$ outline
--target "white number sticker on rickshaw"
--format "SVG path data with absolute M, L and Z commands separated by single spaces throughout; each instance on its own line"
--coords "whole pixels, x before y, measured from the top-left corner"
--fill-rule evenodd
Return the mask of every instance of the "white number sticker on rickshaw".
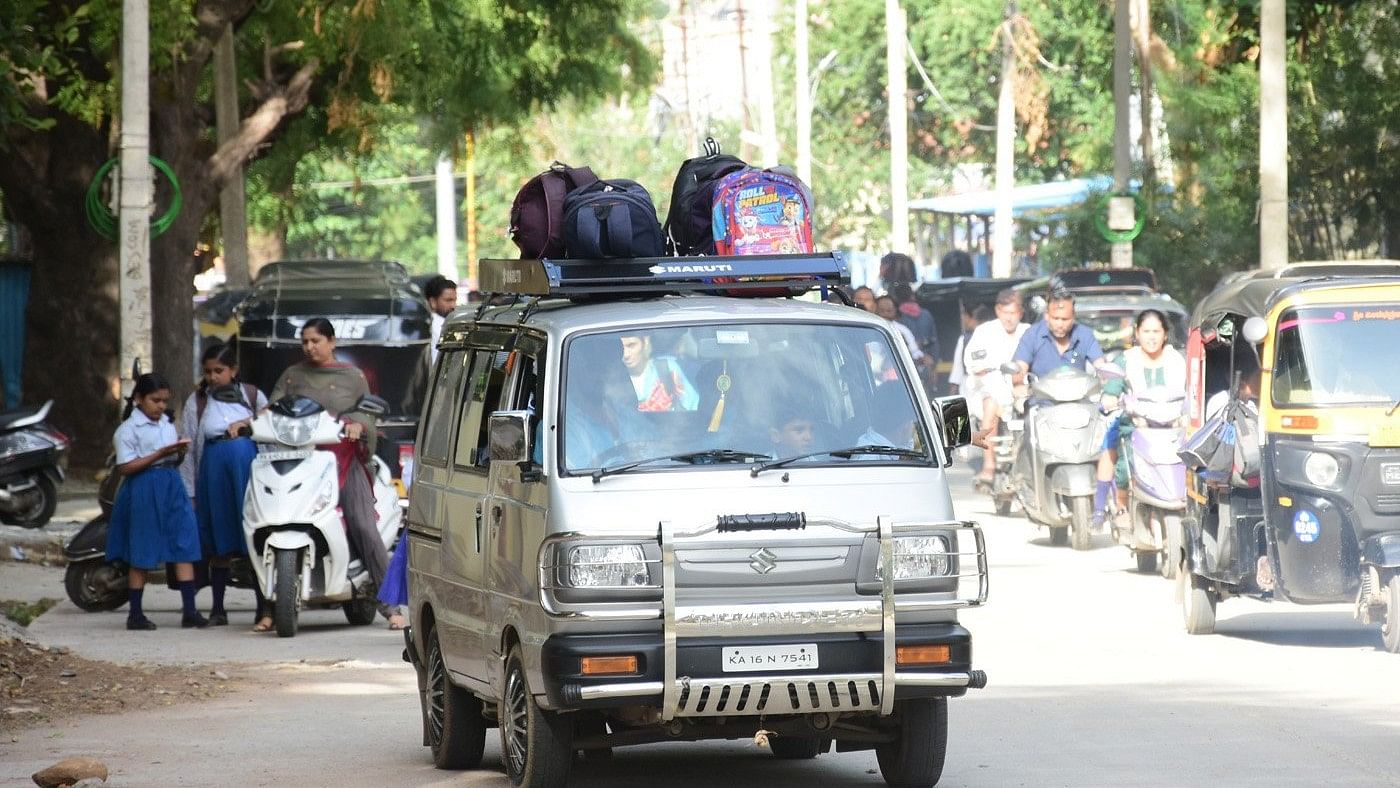
M 1382 479 L 1384 484 L 1391 485 L 1400 485 L 1400 463 L 1382 464 Z

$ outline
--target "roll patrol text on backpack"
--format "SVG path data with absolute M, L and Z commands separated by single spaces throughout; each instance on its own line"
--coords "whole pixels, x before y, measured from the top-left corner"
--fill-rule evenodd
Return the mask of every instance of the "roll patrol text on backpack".
M 706 137 L 704 155 L 686 160 L 679 169 L 672 190 L 670 204 L 663 231 L 668 251 L 676 255 L 711 255 L 715 253 L 712 217 L 715 189 L 724 176 L 747 168 L 747 163 L 735 156 L 722 154 L 720 147 L 712 137 Z
M 599 180 L 588 167 L 572 168 L 555 161 L 549 169 L 528 181 L 516 195 L 510 212 L 510 236 L 521 250 L 521 259 L 564 257 L 563 223 L 564 204 L 567 194 L 577 188 L 595 183 Z
M 799 179 L 782 171 L 749 169 L 724 176 L 715 191 L 712 215 L 712 228 L 716 253 L 723 255 L 796 254 L 813 252 L 812 207 L 811 193 Z
M 564 202 L 564 244 L 569 258 L 584 259 L 656 257 L 665 254 L 661 227 L 649 193 L 638 183 L 623 178 L 596 182 L 570 192 Z

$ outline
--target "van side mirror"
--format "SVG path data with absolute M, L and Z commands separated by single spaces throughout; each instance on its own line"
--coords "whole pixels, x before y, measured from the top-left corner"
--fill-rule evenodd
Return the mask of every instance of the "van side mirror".
M 972 434 L 971 423 L 967 400 L 960 395 L 936 398 L 935 403 L 939 410 L 943 433 L 943 444 L 945 449 L 950 452 L 954 449 L 971 444 Z
M 488 456 L 491 462 L 500 462 L 516 464 L 532 462 L 530 420 L 531 412 L 524 410 L 494 412 L 489 416 L 488 433 Z

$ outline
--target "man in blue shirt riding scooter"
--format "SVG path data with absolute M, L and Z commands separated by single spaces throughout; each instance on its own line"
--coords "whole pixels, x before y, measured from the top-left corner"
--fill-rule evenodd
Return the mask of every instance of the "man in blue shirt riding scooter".
M 1065 366 L 1084 369 L 1087 364 L 1096 366 L 1102 361 L 1104 354 L 1092 330 L 1087 326 L 1076 322 L 1073 294 L 1066 290 L 1053 290 L 1048 297 L 1044 317 L 1030 328 L 1021 338 L 1013 358 L 1019 369 L 1013 380 L 1018 385 L 1025 382 L 1027 371 L 1039 378 Z

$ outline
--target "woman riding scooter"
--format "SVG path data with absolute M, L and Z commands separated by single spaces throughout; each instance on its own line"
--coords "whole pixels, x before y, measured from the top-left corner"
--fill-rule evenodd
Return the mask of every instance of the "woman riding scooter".
M 1119 400 L 1128 395 L 1145 393 L 1154 389 L 1185 395 L 1186 377 L 1186 361 L 1182 354 L 1167 343 L 1167 317 L 1157 309 L 1146 309 L 1137 315 L 1134 325 L 1135 345 L 1124 352 L 1118 363 L 1124 375 L 1105 384 L 1105 395 Z M 1094 509 L 1094 528 L 1099 530 L 1108 515 L 1111 497 L 1115 515 L 1126 510 L 1127 474 L 1119 468 L 1119 446 L 1133 430 L 1131 417 L 1120 413 L 1119 418 L 1110 419 L 1110 428 L 1105 436 L 1104 451 L 1098 462 Z M 1112 410 L 1110 399 L 1105 409 Z M 1118 483 L 1115 497 L 1115 476 Z
M 376 527 L 375 503 L 368 461 L 374 450 L 374 419 L 351 411 L 362 396 L 369 394 L 368 384 L 360 369 L 335 359 L 335 331 L 332 323 L 323 316 L 306 320 L 301 332 L 304 360 L 283 372 L 274 387 L 269 401 L 276 402 L 286 396 L 310 398 L 334 415 L 344 414 L 346 442 L 334 449 L 341 481 L 340 505 L 344 514 L 351 543 L 376 585 L 382 585 L 388 564 L 388 554 Z M 380 612 L 388 619 L 391 628 L 403 628 L 403 616 L 397 608 L 382 608 Z M 274 625 L 270 616 L 258 621 L 258 631 L 267 631 Z

